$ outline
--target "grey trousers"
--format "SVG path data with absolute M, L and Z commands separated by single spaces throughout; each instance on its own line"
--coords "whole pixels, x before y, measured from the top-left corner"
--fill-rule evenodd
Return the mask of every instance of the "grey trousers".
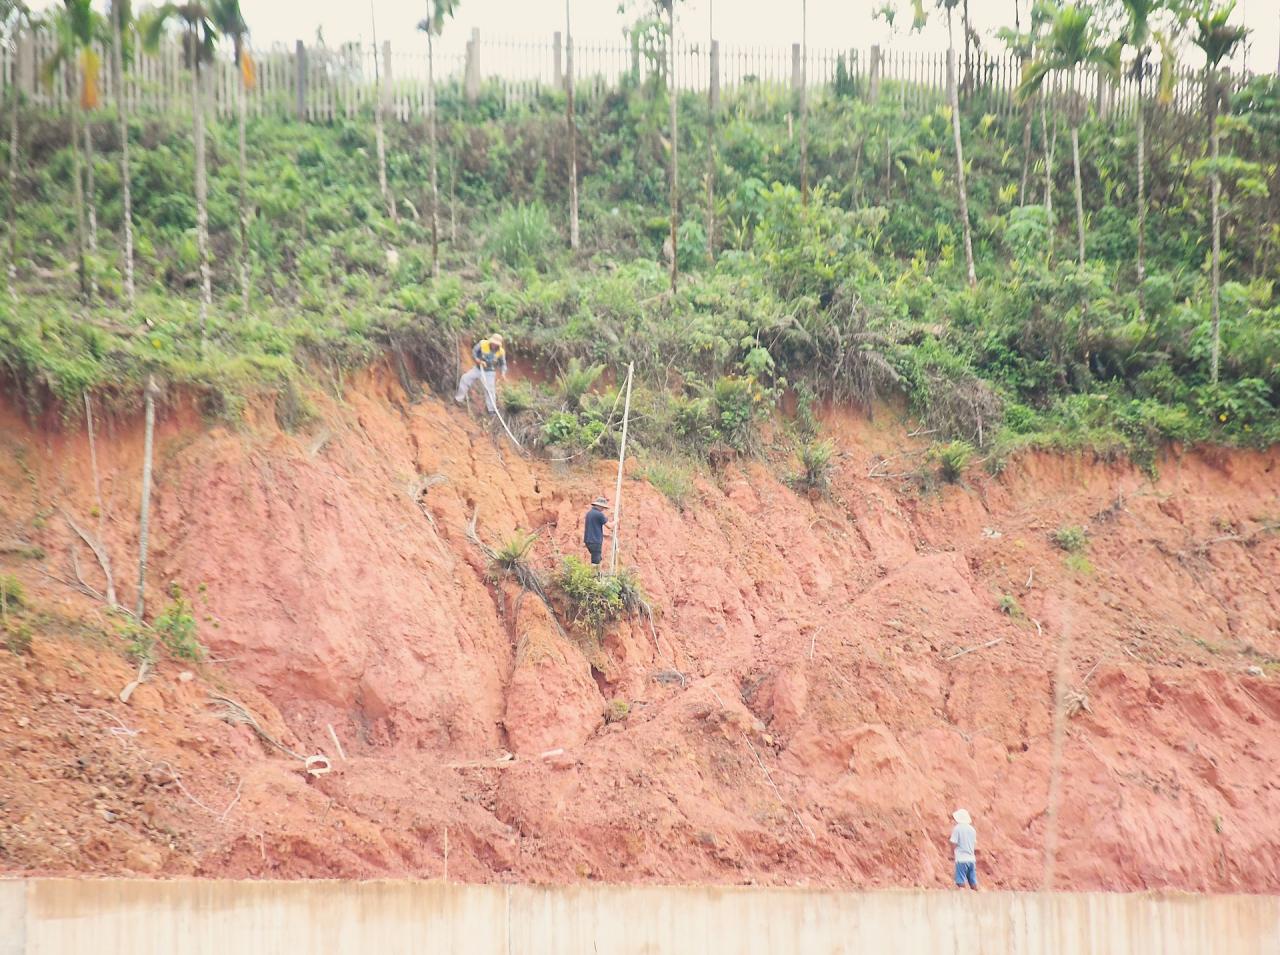
M 477 382 L 482 382 L 485 393 L 486 408 L 491 413 L 496 413 L 495 399 L 496 395 L 496 371 L 484 371 L 478 367 L 473 367 L 461 377 L 455 396 L 455 400 L 460 403 L 465 401 L 473 384 Z

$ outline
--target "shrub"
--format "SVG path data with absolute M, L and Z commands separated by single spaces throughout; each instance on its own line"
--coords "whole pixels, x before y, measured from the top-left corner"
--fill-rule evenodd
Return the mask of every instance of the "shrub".
M 504 573 L 510 573 L 520 570 L 524 565 L 525 559 L 539 536 L 536 532 L 526 532 L 518 530 L 495 552 L 493 563 L 495 569 Z
M 665 496 L 678 510 L 683 511 L 694 489 L 692 473 L 690 469 L 680 465 L 655 461 L 650 463 L 642 470 L 641 475 L 652 486 Z
M 15 655 L 23 655 L 29 653 L 32 645 L 32 632 L 30 626 L 14 621 L 7 621 L 3 627 L 5 648 Z
M 0 601 L 6 609 L 19 609 L 26 605 L 26 597 L 25 590 L 21 582 L 14 576 L 10 574 L 0 575 Z
M 604 717 L 605 724 L 610 724 L 624 721 L 628 718 L 630 710 L 630 705 L 625 699 L 612 699 L 605 708 Z
M 557 378 L 557 386 L 559 393 L 567 408 L 571 410 L 577 410 L 581 408 L 583 398 L 591 389 L 605 369 L 603 365 L 584 366 L 578 357 L 573 357 Z
M 957 483 L 962 477 L 965 469 L 968 465 L 974 452 L 972 445 L 964 441 L 953 441 L 934 448 L 932 453 L 938 463 L 940 476 L 949 483 Z
M 532 267 L 544 271 L 550 263 L 553 250 L 559 246 L 559 238 L 548 212 L 542 205 L 535 203 L 528 205 L 522 204 L 504 209 L 493 222 L 486 244 L 486 252 L 511 268 Z
M 175 656 L 185 660 L 198 661 L 202 659 L 205 651 L 197 639 L 197 625 L 193 607 L 183 594 L 179 586 L 175 583 L 169 590 L 171 601 L 162 613 L 153 621 L 152 628 L 165 647 Z
M 1078 553 L 1084 550 L 1088 543 L 1087 531 L 1083 527 L 1072 525 L 1068 525 L 1059 528 L 1050 535 L 1052 542 L 1063 551 L 1072 554 Z
M 716 417 L 714 428 L 720 439 L 737 451 L 746 451 L 752 440 L 755 419 L 763 393 L 751 379 L 729 376 L 718 378 L 713 387 L 711 397 L 714 405 Z
M 524 382 L 514 382 L 503 388 L 500 395 L 504 412 L 509 416 L 518 415 L 529 410 L 534 406 L 535 396 L 531 386 Z
M 556 578 L 556 584 L 570 604 L 573 625 L 598 638 L 602 637 L 606 626 L 621 614 L 624 608 L 619 586 L 615 577 L 598 574 L 594 567 L 575 557 L 565 557 L 560 575 Z
M 1000 612 L 1013 619 L 1020 620 L 1025 618 L 1025 612 L 1018 601 L 1013 595 L 1006 594 L 1001 597 L 998 605 Z
M 801 472 L 795 476 L 794 485 L 809 490 L 825 491 L 829 484 L 830 474 L 833 468 L 833 459 L 836 445 L 829 440 L 809 442 L 801 446 L 797 453 L 801 466 Z
M 1068 555 L 1065 560 L 1065 564 L 1069 570 L 1086 576 L 1094 574 L 1094 567 L 1091 562 L 1084 554 L 1074 553 Z

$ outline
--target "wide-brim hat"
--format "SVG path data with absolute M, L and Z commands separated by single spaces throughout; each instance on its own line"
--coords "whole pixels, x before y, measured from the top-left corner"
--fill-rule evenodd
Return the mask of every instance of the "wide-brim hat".
M 501 334 L 496 334 L 496 333 L 489 336 L 489 341 L 496 344 L 500 345 L 504 345 L 504 340 Z
M 953 818 L 957 823 L 964 824 L 971 824 L 972 820 L 970 814 L 966 809 L 960 808 L 953 813 Z
M 591 502 L 592 506 L 605 508 L 610 506 L 607 498 L 603 496 L 599 496 Z

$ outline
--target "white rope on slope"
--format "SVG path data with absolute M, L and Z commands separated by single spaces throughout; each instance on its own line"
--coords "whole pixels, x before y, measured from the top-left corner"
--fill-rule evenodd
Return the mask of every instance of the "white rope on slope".
M 498 419 L 508 436 L 522 455 L 528 453 L 521 443 L 512 432 L 501 414 L 497 404 L 496 391 L 491 386 L 487 376 L 482 373 L 481 378 L 485 388 L 488 399 L 493 409 L 493 413 Z

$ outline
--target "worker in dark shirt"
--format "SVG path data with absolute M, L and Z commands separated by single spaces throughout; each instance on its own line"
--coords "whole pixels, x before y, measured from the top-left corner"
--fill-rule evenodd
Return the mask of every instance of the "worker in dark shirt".
M 583 541 L 589 553 L 592 565 L 599 571 L 601 566 L 605 527 L 609 522 L 608 517 L 604 512 L 609 506 L 607 498 L 600 496 L 594 500 L 584 519 L 584 532 Z

